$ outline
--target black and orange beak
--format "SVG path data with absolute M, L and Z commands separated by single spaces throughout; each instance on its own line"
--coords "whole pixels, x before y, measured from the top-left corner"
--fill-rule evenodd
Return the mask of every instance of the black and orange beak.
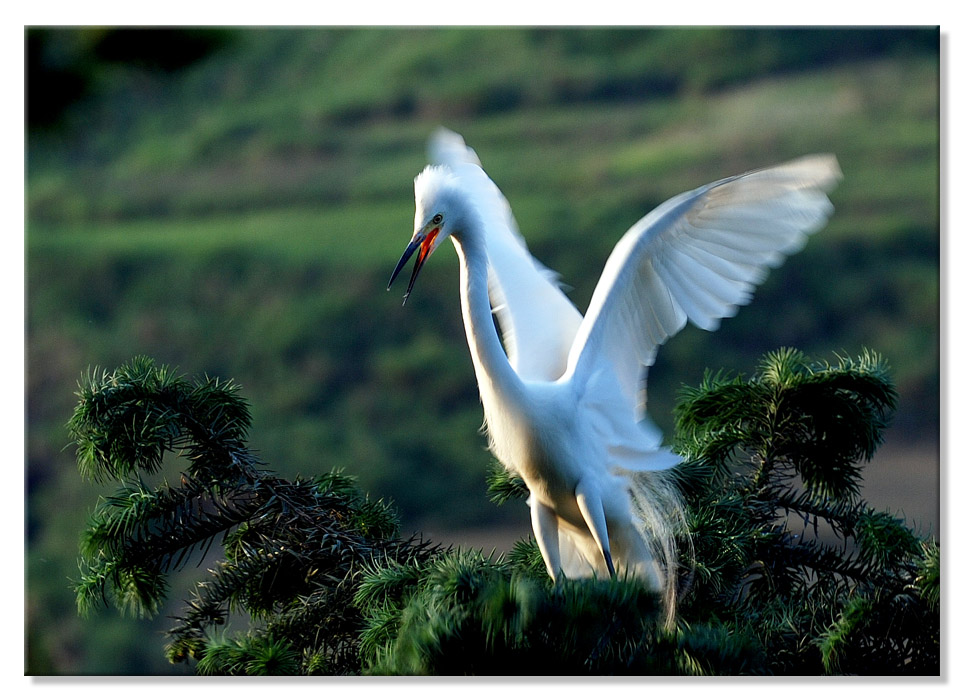
M 418 253 L 403 301 L 403 306 L 409 296 L 422 267 L 435 248 L 435 242 L 440 229 L 435 227 L 426 234 L 419 233 L 415 235 L 407 247 L 397 264 L 389 280 L 388 289 L 390 290 L 391 286 L 401 270 L 417 249 Z

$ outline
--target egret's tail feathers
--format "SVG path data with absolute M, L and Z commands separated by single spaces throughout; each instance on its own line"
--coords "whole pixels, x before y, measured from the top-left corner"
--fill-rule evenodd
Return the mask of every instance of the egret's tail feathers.
M 629 489 L 634 526 L 647 550 L 650 568 L 654 569 L 662 582 L 662 590 L 667 626 L 673 625 L 677 600 L 678 576 L 678 542 L 689 542 L 683 501 L 670 474 L 665 471 L 640 471 L 628 475 Z

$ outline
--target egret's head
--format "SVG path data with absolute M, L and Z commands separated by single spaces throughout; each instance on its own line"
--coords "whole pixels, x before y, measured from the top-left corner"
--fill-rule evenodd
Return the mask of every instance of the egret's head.
M 424 263 L 437 248 L 445 238 L 463 227 L 466 210 L 463 199 L 459 194 L 456 177 L 449 169 L 442 166 L 428 166 L 415 180 L 415 206 L 414 233 L 410 242 L 395 268 L 388 283 L 389 288 L 410 257 L 417 251 L 417 255 L 405 296 L 406 301 Z

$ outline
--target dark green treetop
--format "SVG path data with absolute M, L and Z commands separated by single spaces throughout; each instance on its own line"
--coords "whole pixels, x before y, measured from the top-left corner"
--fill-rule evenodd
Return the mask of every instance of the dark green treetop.
M 678 620 L 671 629 L 664 626 L 657 595 L 635 579 L 549 581 L 536 544 L 529 538 L 502 555 L 433 546 L 417 538 L 402 538 L 393 508 L 362 494 L 350 478 L 336 472 L 309 479 L 284 480 L 264 468 L 245 443 L 251 415 L 235 384 L 208 378 L 188 380 L 146 358 L 137 358 L 111 373 L 90 373 L 81 380 L 78 405 L 69 426 L 82 476 L 101 482 L 118 481 L 115 493 L 100 500 L 81 539 L 81 575 L 74 588 L 83 614 L 110 602 L 125 613 L 154 615 L 168 595 L 168 573 L 208 554 L 218 559 L 197 584 L 170 634 L 166 655 L 173 662 L 191 662 L 204 674 L 712 674 L 939 673 L 939 546 L 916 535 L 894 516 L 874 510 L 859 498 L 860 470 L 876 449 L 897 399 L 883 362 L 871 352 L 830 365 L 810 363 L 796 350 L 768 354 L 750 379 L 708 375 L 701 386 L 684 390 L 677 411 L 677 449 L 687 460 L 673 472 L 687 498 L 688 532 L 679 533 L 683 562 Z M 528 495 L 522 482 L 495 465 L 489 475 L 489 492 L 496 503 Z M 146 483 L 174 470 L 182 464 L 175 482 Z M 233 617 L 247 628 L 228 637 L 227 622 Z

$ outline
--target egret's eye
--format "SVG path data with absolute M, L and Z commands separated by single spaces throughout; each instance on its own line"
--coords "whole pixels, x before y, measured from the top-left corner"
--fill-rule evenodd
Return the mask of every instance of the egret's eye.
M 431 221 L 432 225 L 437 225 L 441 223 L 443 219 L 443 215 L 439 213 L 435 215 Z

